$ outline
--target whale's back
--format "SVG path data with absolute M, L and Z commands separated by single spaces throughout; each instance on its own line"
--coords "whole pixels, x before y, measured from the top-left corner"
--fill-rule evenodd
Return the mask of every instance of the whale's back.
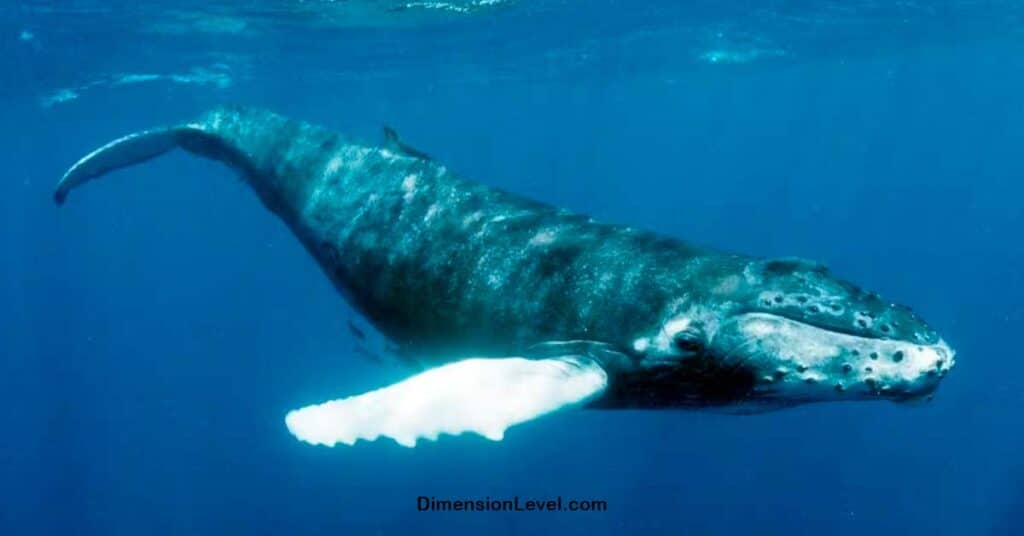
M 656 321 L 667 302 L 687 289 L 678 274 L 702 251 L 678 241 L 627 227 L 598 223 L 586 217 L 464 179 L 389 133 L 385 145 L 360 144 L 323 128 L 257 109 L 232 107 L 213 110 L 196 122 L 129 135 L 94 151 L 70 169 L 58 187 L 56 198 L 63 202 L 71 189 L 106 173 L 147 160 L 178 147 L 235 168 L 265 204 L 293 230 L 339 290 L 386 335 L 418 358 L 451 360 L 465 355 L 504 354 L 544 340 L 588 339 L 594 333 L 627 334 Z M 604 342 L 629 344 L 624 339 Z

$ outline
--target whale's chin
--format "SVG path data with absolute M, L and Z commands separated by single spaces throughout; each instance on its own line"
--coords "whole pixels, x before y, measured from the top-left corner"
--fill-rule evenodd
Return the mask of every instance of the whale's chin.
M 900 402 L 929 398 L 941 380 L 954 364 L 954 351 L 942 340 L 930 345 L 923 345 L 913 342 L 853 335 L 784 316 L 768 313 L 757 312 L 738 315 L 727 320 L 715 334 L 712 346 L 723 366 L 743 368 L 755 379 L 749 398 L 762 401 L 767 405 L 793 405 L 811 402 L 865 399 L 884 399 Z

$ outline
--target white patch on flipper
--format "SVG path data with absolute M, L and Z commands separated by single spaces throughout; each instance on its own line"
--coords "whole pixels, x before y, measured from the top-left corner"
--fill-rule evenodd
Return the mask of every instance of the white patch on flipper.
M 285 419 L 289 432 L 306 443 L 330 446 L 340 443 L 351 445 L 360 439 L 372 441 L 381 436 L 390 437 L 402 446 L 413 447 L 420 438 L 435 440 L 441 434 L 456 435 L 472 431 L 494 441 L 501 440 L 507 428 L 536 418 L 561 408 L 582 403 L 604 390 L 607 385 L 607 373 L 591 359 L 572 357 L 538 360 L 514 357 L 498 359 L 471 358 L 432 369 L 395 384 L 360 395 L 309 406 L 289 412 Z

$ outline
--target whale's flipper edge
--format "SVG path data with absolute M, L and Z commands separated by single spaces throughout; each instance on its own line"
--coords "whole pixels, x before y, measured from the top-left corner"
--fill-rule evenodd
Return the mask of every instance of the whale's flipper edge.
M 420 439 L 436 440 L 441 434 L 457 435 L 472 432 L 494 441 L 502 440 L 506 429 L 560 409 L 581 405 L 603 393 L 608 384 L 608 374 L 595 360 L 584 356 L 573 355 L 546 359 L 529 359 L 521 357 L 466 359 L 428 370 L 405 380 L 371 392 L 290 411 L 286 417 L 286 426 L 296 438 L 307 443 L 333 446 L 338 443 L 352 445 L 361 439 L 371 441 L 383 436 L 391 438 L 402 446 L 414 447 Z
M 198 129 L 186 126 L 182 127 L 162 128 L 134 133 L 115 140 L 93 151 L 74 164 L 64 175 L 60 181 L 54 194 L 54 200 L 59 205 L 63 204 L 71 190 L 91 180 L 118 169 L 138 164 L 159 156 L 179 146 L 184 138 L 192 131 L 199 133 Z

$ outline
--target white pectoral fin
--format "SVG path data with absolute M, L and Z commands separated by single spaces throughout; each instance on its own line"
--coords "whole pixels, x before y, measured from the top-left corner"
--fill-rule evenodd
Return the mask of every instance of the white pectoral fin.
M 309 406 L 289 412 L 286 418 L 287 429 L 297 438 L 308 443 L 332 446 L 338 443 L 351 445 L 360 439 L 372 441 L 382 436 L 392 438 L 402 446 L 413 447 L 420 438 L 434 440 L 441 434 L 456 435 L 472 431 L 494 441 L 502 440 L 506 428 L 536 418 L 559 409 L 584 403 L 604 391 L 608 381 L 606 371 L 592 359 L 576 355 L 536 360 L 515 357 L 494 359 L 471 358 L 428 370 L 398 383 L 368 393 Z

